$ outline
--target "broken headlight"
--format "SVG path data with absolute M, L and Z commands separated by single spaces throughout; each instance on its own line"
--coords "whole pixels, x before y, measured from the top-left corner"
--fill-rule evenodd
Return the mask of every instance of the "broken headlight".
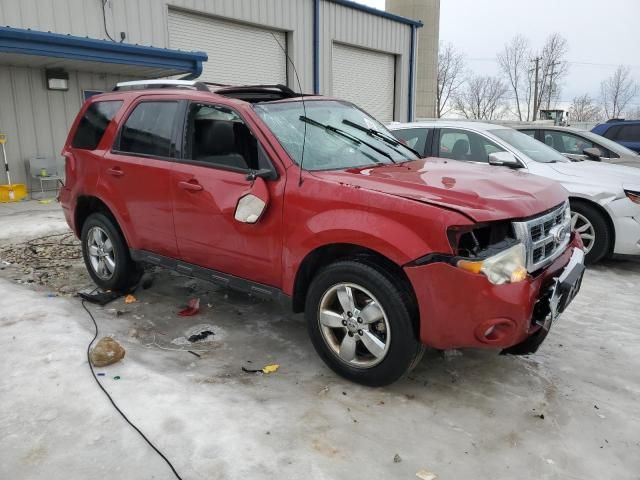
M 485 275 L 490 282 L 497 285 L 522 281 L 527 278 L 526 261 L 526 248 L 515 237 L 511 222 L 506 221 L 481 225 L 458 227 L 451 227 L 448 231 L 449 240 L 455 255 L 452 263 L 459 268 L 469 272 Z

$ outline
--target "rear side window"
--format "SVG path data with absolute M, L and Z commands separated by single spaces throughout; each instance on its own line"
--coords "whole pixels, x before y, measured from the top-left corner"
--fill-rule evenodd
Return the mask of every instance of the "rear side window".
M 110 122 L 123 103 L 122 101 L 104 101 L 91 104 L 87 109 L 79 123 L 72 141 L 72 148 L 92 150 L 96 149 L 106 130 Z
M 161 157 L 175 157 L 175 146 L 173 140 L 173 132 L 178 106 L 178 102 L 143 102 L 137 105 L 124 124 L 120 136 L 119 151 L 123 152 Z
M 636 125 L 624 125 L 616 136 L 616 140 L 622 141 L 635 142 L 640 141 L 640 124 Z
M 393 135 L 408 146 L 420 153 L 421 155 L 425 155 L 425 150 L 429 129 L 425 128 L 412 128 L 410 129 L 403 129 L 392 131 Z

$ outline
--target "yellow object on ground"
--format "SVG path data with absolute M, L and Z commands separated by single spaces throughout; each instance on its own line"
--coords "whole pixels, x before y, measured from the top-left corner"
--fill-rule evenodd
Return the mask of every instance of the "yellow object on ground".
M 136 302 L 137 300 L 133 295 L 129 294 L 125 297 L 125 302 L 126 304 L 130 304 Z
M 0 186 L 0 203 L 15 202 L 23 200 L 27 196 L 27 192 L 26 185 L 22 184 L 5 184 Z
M 271 364 L 273 365 L 268 365 L 262 368 L 263 373 L 267 374 L 276 372 L 279 368 L 280 365 L 276 364 Z

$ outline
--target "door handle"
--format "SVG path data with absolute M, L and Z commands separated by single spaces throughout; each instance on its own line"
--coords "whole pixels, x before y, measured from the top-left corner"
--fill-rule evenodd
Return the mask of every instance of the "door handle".
M 182 181 L 178 182 L 178 186 L 183 189 L 185 190 L 192 191 L 199 191 L 203 190 L 203 189 L 202 185 L 201 185 L 194 180 L 192 181 Z
M 124 175 L 124 171 L 119 167 L 113 167 L 106 170 L 110 175 L 114 176 L 119 177 Z

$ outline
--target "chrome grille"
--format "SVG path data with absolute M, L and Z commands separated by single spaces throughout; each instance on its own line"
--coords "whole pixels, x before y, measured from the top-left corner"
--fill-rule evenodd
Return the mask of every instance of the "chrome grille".
M 527 254 L 527 268 L 530 273 L 546 266 L 554 260 L 563 252 L 570 240 L 571 226 L 569 203 L 567 202 L 546 213 L 528 220 L 519 222 L 513 222 L 514 230 L 517 237 L 525 245 Z

